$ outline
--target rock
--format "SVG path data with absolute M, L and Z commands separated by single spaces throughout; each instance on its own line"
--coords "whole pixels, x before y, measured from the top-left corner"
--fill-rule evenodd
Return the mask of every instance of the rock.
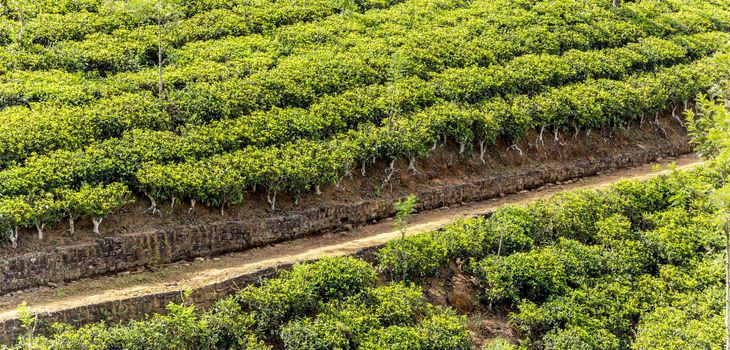
M 450 304 L 457 310 L 463 313 L 467 313 L 471 310 L 473 306 L 473 302 L 470 295 L 462 289 L 456 289 L 455 285 L 455 290 L 450 296 Z
M 56 283 L 52 282 L 48 282 L 48 287 L 55 288 L 59 286 Z
M 457 310 L 463 313 L 467 313 L 472 310 L 475 304 L 474 298 L 475 292 L 472 290 L 470 281 L 464 275 L 457 275 L 452 278 L 452 291 L 448 296 L 449 304 Z

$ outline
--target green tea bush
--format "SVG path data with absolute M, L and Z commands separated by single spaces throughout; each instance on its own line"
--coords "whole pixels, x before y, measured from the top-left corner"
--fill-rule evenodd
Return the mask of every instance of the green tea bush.
M 371 314 L 375 316 L 380 324 L 384 326 L 397 325 L 413 325 L 428 313 L 421 289 L 413 285 L 407 286 L 400 284 L 392 284 L 387 286 L 383 286 L 369 290 L 366 294 L 365 298 L 369 299 L 373 306 Z
M 428 309 L 421 290 L 415 286 L 407 287 L 401 284 L 392 285 L 368 289 L 357 295 L 343 300 L 334 300 L 321 307 L 321 312 L 316 317 L 297 320 L 290 322 L 282 328 L 280 335 L 285 347 L 291 349 L 319 349 L 338 348 L 342 349 L 357 348 L 370 334 L 386 327 L 396 326 L 401 327 L 413 327 L 424 317 L 433 311 Z
M 516 350 L 519 348 L 508 341 L 501 338 L 496 338 L 490 342 L 485 344 L 483 348 L 483 350 Z
M 717 223 L 717 209 L 709 198 L 714 189 L 725 184 L 722 164 L 719 170 L 712 165 L 685 172 L 675 172 L 645 181 L 622 181 L 606 189 L 566 193 L 527 205 L 502 208 L 489 217 L 461 220 L 440 230 L 407 238 L 407 256 L 415 257 L 419 263 L 407 274 L 412 278 L 432 277 L 441 268 L 456 260 L 467 261 L 466 269 L 479 282 L 481 297 L 492 306 L 513 307 L 510 322 L 524 339 L 523 346 L 550 349 L 613 349 L 716 348 L 722 344 L 722 327 L 713 327 L 721 322 L 723 298 L 712 290 L 723 290 L 723 235 Z M 386 271 L 399 269 L 398 261 L 387 257 L 397 248 L 390 243 L 379 252 L 379 269 Z
M 349 349 L 349 340 L 345 334 L 346 330 L 341 328 L 341 325 L 335 321 L 322 319 L 318 318 L 314 320 L 308 318 L 290 323 L 283 327 L 280 335 L 286 349 L 318 350 L 337 349 Z
M 195 307 L 172 304 L 168 305 L 168 315 L 154 315 L 142 321 L 134 321 L 126 325 L 113 326 L 102 323 L 89 325 L 77 329 L 61 324 L 55 326 L 54 336 L 50 337 L 36 337 L 31 339 L 19 338 L 19 347 L 27 349 L 44 349 L 104 350 L 119 349 L 141 350 L 184 349 L 234 349 L 261 350 L 270 349 L 249 330 L 254 324 L 254 317 L 241 313 L 240 306 L 232 299 L 227 299 L 217 303 L 211 310 L 200 313 Z
M 597 277 L 605 271 L 604 259 L 600 250 L 595 247 L 585 246 L 575 241 L 561 240 L 555 245 L 522 253 L 515 253 L 506 257 L 496 256 L 491 256 L 481 261 L 473 263 L 475 275 L 485 284 L 485 298 L 491 302 L 502 302 L 517 301 L 523 298 L 534 300 L 543 301 L 552 293 L 562 294 L 568 292 L 572 288 L 587 284 L 589 279 Z
M 29 333 L 19 338 L 15 349 L 60 349 L 97 350 L 128 349 L 134 350 L 191 349 L 207 350 L 224 349 L 260 350 L 271 349 L 273 345 L 287 349 L 383 349 L 401 342 L 419 349 L 448 350 L 469 349 L 470 337 L 465 318 L 448 309 L 433 307 L 427 303 L 420 287 L 403 283 L 375 286 L 375 269 L 365 262 L 347 256 L 347 258 L 326 258 L 313 263 L 294 265 L 291 271 L 283 271 L 279 276 L 264 280 L 260 285 L 247 287 L 236 295 L 220 300 L 207 310 L 200 310 L 184 304 L 168 304 L 166 315 L 154 314 L 142 320 L 116 325 L 102 323 L 92 324 L 77 328 L 62 324 L 53 325 L 53 335 L 46 337 Z M 34 320 L 29 314 L 27 325 L 32 331 Z
M 680 207 L 675 207 L 669 210 L 648 215 L 646 219 L 649 225 L 654 228 L 642 232 L 642 240 L 656 258 L 662 263 L 681 265 L 686 263 L 695 258 L 699 253 L 708 249 L 722 249 L 723 243 L 718 229 L 712 220 L 712 213 L 690 212 Z
M 543 339 L 544 345 L 544 349 L 549 350 L 579 350 L 602 349 L 610 350 L 611 349 L 620 349 L 619 340 L 612 334 L 604 330 L 597 331 L 583 329 L 579 327 L 573 327 L 547 333 Z
M 391 326 L 389 327 L 377 330 L 371 333 L 370 337 L 364 341 L 360 347 L 363 350 L 382 350 L 395 348 L 407 350 L 422 350 L 423 334 L 416 329 L 411 327 L 395 326 Z
M 670 305 L 658 307 L 642 317 L 637 329 L 636 339 L 631 348 L 639 350 L 676 348 L 697 349 L 715 349 L 719 344 L 723 344 L 725 339 L 725 330 L 723 326 L 724 314 L 724 293 L 721 288 L 714 287 L 703 291 L 696 291 L 676 297 L 677 301 Z
M 373 331 L 360 345 L 359 349 L 377 350 L 398 348 L 399 349 L 430 350 L 465 350 L 470 348 L 470 335 L 466 329 L 464 317 L 456 316 L 454 312 L 435 309 L 430 317 L 425 319 L 417 327 L 391 326 Z
M 251 286 L 244 289 L 237 294 L 238 299 L 246 309 L 252 311 L 262 331 L 273 331 L 290 319 L 298 318 L 318 309 L 320 304 L 332 299 L 343 298 L 357 294 L 366 288 L 374 286 L 376 281 L 376 271 L 368 264 L 354 258 L 324 258 L 316 263 L 295 265 L 291 271 L 283 271 L 279 278 L 264 280 L 260 286 Z
M 439 241 L 429 234 L 407 237 L 403 244 L 407 254 L 407 266 L 405 266 L 401 253 L 402 248 L 400 243 L 390 242 L 382 249 L 377 252 L 380 269 L 392 276 L 403 276 L 404 272 L 411 277 L 419 277 L 430 276 L 437 272 L 439 268 L 445 266 L 448 260 L 446 248 Z

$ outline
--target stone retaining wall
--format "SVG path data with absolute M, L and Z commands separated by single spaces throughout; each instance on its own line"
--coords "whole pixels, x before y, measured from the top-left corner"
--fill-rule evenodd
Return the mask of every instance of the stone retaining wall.
M 357 225 L 394 215 L 393 198 L 383 198 L 307 209 L 291 214 L 256 220 L 230 221 L 196 225 L 178 225 L 151 231 L 99 238 L 95 242 L 57 248 L 53 251 L 29 253 L 0 261 L 0 295 L 16 290 L 45 285 L 50 282 L 57 283 L 116 273 L 149 265 L 156 265 L 200 257 L 213 256 L 235 251 L 239 251 L 321 232 L 339 229 L 347 225 Z M 536 168 L 510 175 L 498 175 L 467 183 L 448 185 L 418 192 L 419 201 L 418 210 L 427 210 L 467 202 L 492 198 L 502 193 L 512 193 L 541 186 L 545 184 L 592 175 L 600 171 L 643 164 L 659 157 L 674 156 L 689 152 L 690 148 L 686 144 L 676 145 L 668 142 L 660 147 L 652 148 L 635 148 L 619 154 L 592 159 L 585 157 L 566 162 L 557 171 L 544 168 Z

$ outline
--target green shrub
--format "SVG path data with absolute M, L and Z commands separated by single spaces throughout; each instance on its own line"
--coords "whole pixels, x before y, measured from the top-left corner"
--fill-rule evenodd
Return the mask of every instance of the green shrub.
M 679 301 L 671 305 L 658 307 L 642 317 L 637 329 L 635 341 L 631 348 L 636 350 L 671 349 L 718 349 L 723 347 L 725 343 L 724 314 L 724 293 L 722 288 L 716 287 L 703 291 L 694 291 L 688 294 L 678 296 Z
M 383 326 L 398 325 L 413 325 L 426 314 L 426 302 L 420 287 L 413 285 L 407 286 L 403 284 L 392 284 L 372 289 L 366 293 L 366 297 L 373 300 L 372 313 Z
M 484 344 L 483 350 L 518 350 L 517 346 L 512 344 L 508 341 L 504 339 L 500 338 L 496 338 L 488 343 Z
M 470 348 L 471 336 L 466 326 L 466 317 L 457 315 L 453 310 L 447 309 L 435 309 L 430 317 L 425 319 L 419 324 L 418 328 L 423 338 L 422 345 L 422 349 L 431 350 L 466 350 Z
M 474 272 L 484 289 L 484 297 L 491 302 L 513 302 L 523 298 L 540 301 L 546 300 L 549 296 L 555 294 L 560 295 L 569 291 L 573 288 L 585 285 L 593 278 L 598 277 L 601 273 L 605 272 L 604 259 L 598 247 L 586 246 L 574 241 L 560 239 L 559 244 L 521 253 L 515 253 L 506 257 L 490 256 L 478 262 L 472 262 Z
M 597 330 L 595 329 L 588 330 L 577 327 L 571 327 L 566 329 L 548 332 L 543 339 L 544 345 L 544 349 L 549 350 L 603 350 L 620 349 L 620 342 L 614 335 L 607 331 L 602 329 Z
M 391 326 L 389 327 L 373 331 L 362 343 L 359 348 L 362 350 L 383 350 L 392 349 L 415 350 L 423 350 L 422 343 L 424 342 L 423 335 L 418 329 L 412 327 L 402 326 Z
M 321 303 L 325 303 L 329 300 L 348 297 L 359 293 L 365 289 L 375 285 L 376 279 L 376 272 L 370 265 L 362 261 L 351 257 L 339 258 L 331 258 L 327 257 L 310 264 L 300 264 L 294 265 L 291 271 L 283 271 L 278 278 L 264 280 L 260 286 L 250 286 L 244 289 L 237 294 L 238 299 L 246 309 L 253 311 L 260 329 L 272 332 L 288 320 L 303 316 L 317 309 Z
M 282 329 L 281 337 L 288 348 L 314 348 L 343 347 L 348 346 L 355 347 L 373 331 L 393 325 L 404 326 L 413 326 L 428 313 L 425 300 L 419 287 L 400 284 L 392 284 L 368 289 L 357 295 L 345 299 L 333 300 L 322 306 L 319 314 L 313 317 L 291 322 Z
M 280 334 L 285 347 L 290 349 L 381 348 L 388 346 L 414 347 L 420 349 L 467 349 L 470 341 L 465 319 L 446 309 L 429 308 L 420 289 L 415 286 L 406 286 L 402 284 L 392 284 L 367 290 L 361 294 L 342 300 L 333 300 L 321 307 L 321 312 L 314 316 L 292 321 L 283 327 Z
M 376 270 L 369 264 L 361 260 L 351 257 L 334 258 L 332 257 L 325 257 L 312 264 L 303 265 L 299 265 L 301 270 L 294 268 L 293 275 L 304 275 L 314 292 L 321 300 L 338 299 L 354 295 L 360 292 L 366 288 L 374 286 L 377 280 Z M 310 270 L 304 271 L 306 269 L 301 266 L 308 266 Z
M 595 237 L 594 224 L 607 214 L 608 209 L 603 198 L 605 192 L 592 190 L 577 190 L 579 191 L 563 192 L 551 198 L 528 205 L 528 210 L 530 210 L 537 227 L 537 241 L 546 243 L 553 242 L 560 237 L 572 239 L 587 243 L 595 243 Z
M 532 219 L 527 208 L 519 206 L 509 206 L 499 209 L 488 219 L 482 222 L 479 218 L 474 229 L 483 235 L 482 242 L 482 250 L 474 254 L 467 255 L 471 257 L 482 257 L 489 254 L 508 255 L 514 252 L 524 251 L 528 250 L 534 246 L 537 222 Z
M 687 263 L 702 251 L 722 249 L 723 245 L 720 234 L 713 222 L 712 216 L 705 213 L 695 212 L 690 212 L 680 207 L 674 207 L 666 211 L 646 215 L 645 219 L 653 229 L 643 231 L 641 239 L 660 263 L 679 264 Z
M 411 327 L 405 326 L 391 326 L 375 330 L 368 335 L 360 345 L 359 349 L 377 350 L 394 349 L 435 350 L 465 350 L 470 348 L 471 337 L 466 327 L 465 318 L 456 316 L 455 312 L 435 309 L 430 317 L 423 320 L 419 325 Z
M 61 324 L 55 325 L 54 335 L 50 337 L 36 337 L 31 341 L 32 346 L 27 346 L 29 340 L 22 338 L 18 340 L 22 348 L 43 350 L 58 349 L 81 350 L 99 350 L 122 349 L 137 350 L 190 349 L 210 350 L 223 349 L 259 350 L 270 349 L 250 331 L 254 324 L 254 319 L 250 315 L 242 314 L 240 307 L 231 297 L 217 303 L 211 310 L 200 312 L 193 307 L 173 304 L 168 305 L 168 315 L 157 314 L 140 321 L 133 321 L 126 325 L 110 326 L 103 323 L 87 325 L 77 329 Z
M 412 236 L 406 238 L 403 243 L 407 258 L 407 266 L 404 265 L 401 251 L 402 247 L 400 241 L 392 241 L 386 244 L 386 246 L 378 250 L 377 255 L 380 270 L 392 276 L 402 276 L 405 269 L 408 277 L 415 278 L 430 276 L 437 272 L 439 268 L 445 266 L 448 260 L 447 251 L 443 241 L 437 241 L 432 233 L 425 234 Z
M 349 340 L 344 333 L 343 325 L 337 321 L 319 317 L 313 320 L 308 318 L 292 322 L 284 326 L 280 332 L 280 336 L 286 349 L 316 350 L 341 349 L 349 349 Z

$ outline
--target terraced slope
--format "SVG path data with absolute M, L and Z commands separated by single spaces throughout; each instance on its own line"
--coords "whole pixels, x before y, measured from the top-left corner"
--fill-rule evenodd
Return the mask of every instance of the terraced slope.
M 514 143 L 532 129 L 540 130 L 540 138 L 651 119 L 666 108 L 679 113 L 695 93 L 708 90 L 726 70 L 716 58 L 726 54 L 730 28 L 730 4 L 726 0 L 640 1 L 614 9 L 607 1 L 427 0 L 387 1 L 167 1 L 159 7 L 153 2 L 66 1 L 33 2 L 33 6 L 5 6 L 0 21 L 0 123 L 0 229 L 14 245 L 21 228 L 35 228 L 42 238 L 44 226 L 82 217 L 93 219 L 97 233 L 104 217 L 135 199 L 131 192 L 149 197 L 154 214 L 162 201 L 198 203 L 221 209 L 244 201 L 247 193 L 265 187 L 273 211 L 280 191 L 300 196 L 334 185 L 344 176 L 356 171 L 365 173 L 373 160 L 423 159 L 445 141 L 457 141 L 463 153 L 481 152 L 501 138 Z

